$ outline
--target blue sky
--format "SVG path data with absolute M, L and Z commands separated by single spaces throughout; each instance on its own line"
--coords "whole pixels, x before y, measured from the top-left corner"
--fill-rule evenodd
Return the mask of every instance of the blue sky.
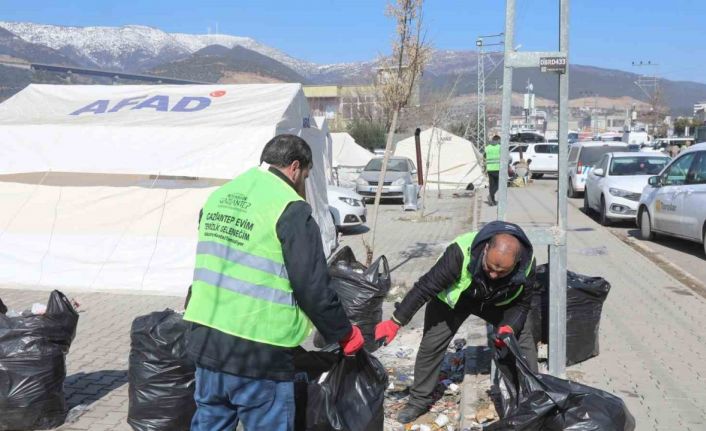
M 320 0 L 316 1 L 260 0 L 209 1 L 205 0 L 110 1 L 88 0 L 56 1 L 0 0 L 0 19 L 76 26 L 142 24 L 173 32 L 204 33 L 217 27 L 221 33 L 252 37 L 302 59 L 323 63 L 368 60 L 388 51 L 394 25 L 384 14 L 386 0 Z M 660 64 L 656 72 L 668 79 L 706 82 L 706 2 L 697 0 L 572 0 L 571 61 L 575 63 L 640 72 L 631 66 L 632 60 L 650 60 Z M 504 0 L 426 0 L 425 12 L 429 38 L 438 49 L 473 49 L 476 35 L 502 32 L 504 25 Z M 558 0 L 518 0 L 516 44 L 522 44 L 521 50 L 548 50 L 557 48 Z

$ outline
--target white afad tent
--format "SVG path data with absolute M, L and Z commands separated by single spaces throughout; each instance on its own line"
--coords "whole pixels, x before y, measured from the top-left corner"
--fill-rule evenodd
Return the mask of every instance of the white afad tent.
M 332 151 L 333 167 L 364 167 L 375 155 L 371 152 L 358 144 L 352 136 L 346 132 L 331 133 L 332 143 Z
M 375 155 L 371 152 L 358 144 L 350 134 L 345 132 L 330 133 L 332 144 L 332 166 L 339 184 L 343 186 L 350 186 L 354 185 L 354 181 L 358 177 L 360 172 Z
M 257 166 L 264 144 L 280 133 L 300 135 L 310 144 L 314 155 L 314 168 L 307 182 L 307 199 L 319 224 L 327 253 L 335 242 L 335 230 L 328 211 L 323 157 L 326 138 L 311 119 L 307 102 L 299 84 L 144 86 L 83 86 L 31 85 L 0 105 L 0 284 L 6 287 L 134 290 L 183 295 L 192 281 L 199 212 L 211 191 L 249 168 Z
M 482 169 L 482 156 L 470 141 L 439 128 L 428 128 L 420 133 L 420 142 L 423 171 L 427 181 L 426 186 L 432 189 L 465 189 L 470 182 L 476 187 L 482 186 L 486 181 Z M 415 137 L 412 136 L 396 143 L 394 155 L 410 158 L 417 165 Z

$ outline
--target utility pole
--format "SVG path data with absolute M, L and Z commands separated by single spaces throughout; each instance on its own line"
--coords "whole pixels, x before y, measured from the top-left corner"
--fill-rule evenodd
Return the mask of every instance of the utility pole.
M 517 52 L 514 44 L 516 0 L 506 0 L 505 43 L 503 90 L 500 176 L 498 196 L 497 216 L 498 220 L 505 220 L 508 203 L 508 191 L 509 137 L 511 117 L 513 69 L 518 68 L 540 68 L 541 72 L 546 72 L 558 75 L 559 111 L 559 127 L 558 131 L 559 143 L 556 225 L 549 228 L 526 228 L 525 231 L 537 250 L 540 246 L 548 246 L 549 264 L 549 372 L 556 376 L 564 376 L 566 364 L 566 324 L 567 244 L 566 240 L 567 218 L 569 83 L 569 0 L 558 0 L 559 12 L 559 51 L 549 52 Z
M 476 43 L 478 50 L 477 81 L 477 111 L 476 134 L 475 139 L 476 147 L 480 152 L 484 152 L 485 146 L 487 141 L 486 120 L 486 102 L 485 79 L 485 46 L 499 46 L 504 44 L 502 42 L 488 43 L 484 43 L 484 39 L 489 38 L 498 38 L 503 36 L 503 33 L 492 35 L 478 36 Z
M 657 68 L 660 64 L 654 63 L 650 60 L 646 61 L 641 60 L 639 61 L 633 61 L 631 65 L 645 71 L 648 73 L 640 73 L 640 75 L 635 83 L 643 92 L 646 96 L 651 110 L 649 121 L 650 125 L 650 132 L 654 135 L 661 104 L 661 94 L 659 86 L 659 81 L 657 75 Z

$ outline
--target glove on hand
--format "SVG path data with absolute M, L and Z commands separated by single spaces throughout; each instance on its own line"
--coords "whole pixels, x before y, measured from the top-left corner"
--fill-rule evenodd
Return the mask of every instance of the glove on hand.
M 361 331 L 358 326 L 352 324 L 352 330 L 346 337 L 339 341 L 340 346 L 343 350 L 344 355 L 348 356 L 352 356 L 361 349 L 364 345 L 365 341 Z
M 494 343 L 497 349 L 498 348 L 502 348 L 506 347 L 506 346 L 505 342 L 501 338 L 503 335 L 512 334 L 515 332 L 513 330 L 510 326 L 506 325 L 502 325 L 498 330 L 495 336 Z
M 397 334 L 400 328 L 400 325 L 390 319 L 381 322 L 376 326 L 375 331 L 375 341 L 383 341 L 384 345 L 389 345 L 393 341 Z

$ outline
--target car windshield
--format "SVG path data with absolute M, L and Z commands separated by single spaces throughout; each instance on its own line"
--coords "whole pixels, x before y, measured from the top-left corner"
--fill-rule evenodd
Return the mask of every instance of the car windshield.
M 626 151 L 626 146 L 607 146 L 591 147 L 584 147 L 581 151 L 579 162 L 584 166 L 592 166 L 596 164 L 604 154 L 612 152 Z
M 610 167 L 609 175 L 614 176 L 645 175 L 658 175 L 666 165 L 670 158 L 660 157 L 617 157 L 612 159 Z
M 396 172 L 406 172 L 409 170 L 408 165 L 406 160 L 402 159 L 389 159 L 387 166 L 387 171 Z M 366 171 L 376 171 L 378 172 L 382 170 L 382 165 L 383 159 L 381 158 L 371 159 L 364 169 Z

